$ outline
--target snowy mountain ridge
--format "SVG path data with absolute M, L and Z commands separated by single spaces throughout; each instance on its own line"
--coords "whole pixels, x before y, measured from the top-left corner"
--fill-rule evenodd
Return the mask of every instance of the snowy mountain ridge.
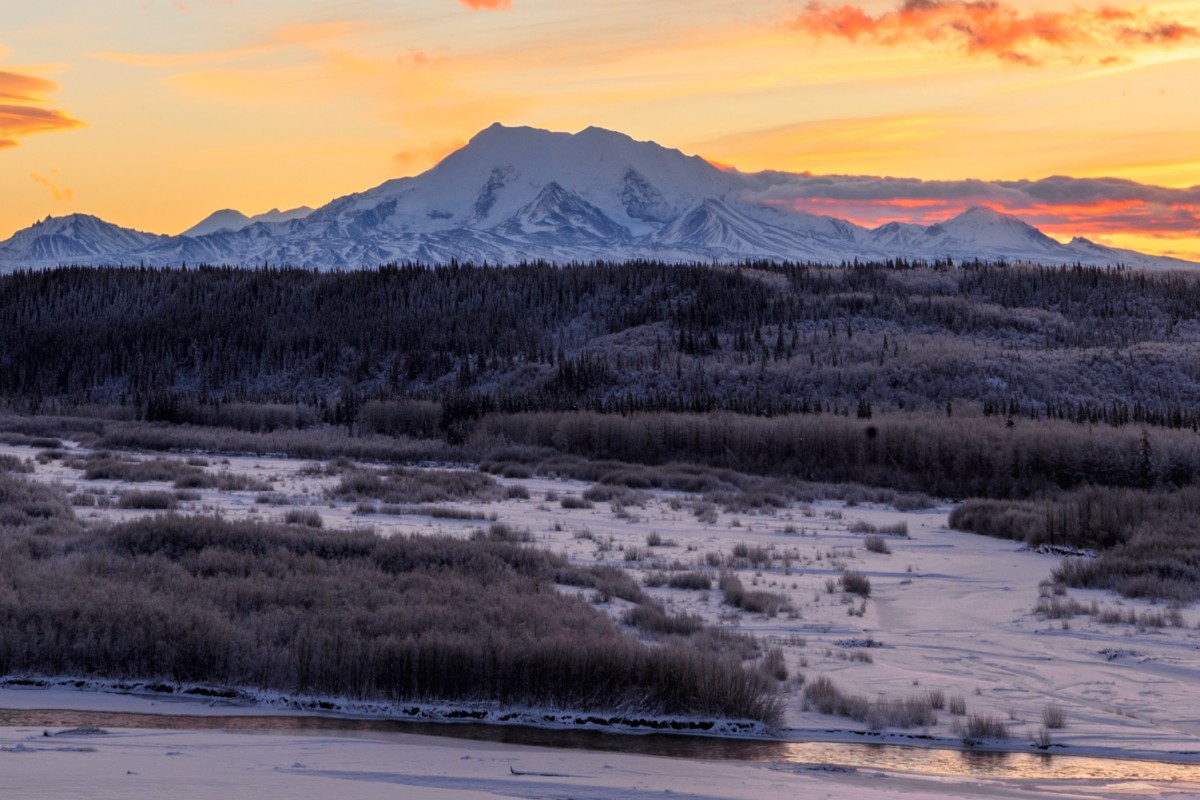
M 72 264 L 146 264 L 175 266 L 185 263 L 294 265 L 322 269 L 355 269 L 391 262 L 447 263 L 453 260 L 505 264 L 534 260 L 558 262 L 644 259 L 696 262 L 734 262 L 753 259 L 837 263 L 850 260 L 932 259 L 1026 261 L 1047 264 L 1123 265 L 1142 268 L 1191 267 L 1195 264 L 1106 247 L 1078 238 L 1064 245 L 1018 219 L 982 207 L 930 226 L 890 223 L 871 230 L 843 220 L 780 208 L 763 200 L 790 176 L 777 172 L 749 174 L 719 169 L 701 158 L 595 127 L 571 134 L 496 124 L 478 133 L 468 144 L 419 176 L 391 180 L 366 191 L 341 197 L 316 210 L 303 208 L 251 217 L 229 209 L 218 211 L 177 237 L 131 231 L 82 214 L 44 220 L 0 243 L 0 271 Z
M 258 222 L 265 222 L 269 223 L 284 222 L 294 219 L 302 219 L 312 213 L 313 209 L 306 206 L 283 211 L 276 208 L 259 215 L 248 216 L 234 209 L 224 209 L 214 212 L 200 222 L 180 234 L 182 236 L 198 237 L 225 230 L 236 231 Z

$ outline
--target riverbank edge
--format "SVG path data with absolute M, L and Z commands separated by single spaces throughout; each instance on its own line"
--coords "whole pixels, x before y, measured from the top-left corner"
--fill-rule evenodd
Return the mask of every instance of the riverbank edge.
M 240 716 L 291 716 L 312 719 L 353 719 L 445 725 L 448 732 L 455 726 L 472 725 L 602 733 L 634 737 L 651 735 L 781 744 L 858 744 L 994 754 L 1028 754 L 1067 758 L 1092 758 L 1200 765 L 1200 750 L 1160 750 L 1055 744 L 1047 750 L 1030 743 L 1018 746 L 1011 741 L 993 741 L 967 746 L 961 740 L 927 734 L 835 728 L 794 728 L 770 729 L 756 721 L 694 718 L 569 711 L 545 708 L 514 709 L 492 704 L 389 703 L 314 696 L 300 696 L 243 688 L 160 681 L 125 681 L 27 675 L 0 675 L 0 710 L 8 710 L 4 700 L 4 690 L 36 693 L 59 689 L 82 702 L 43 708 L 25 707 L 27 711 L 45 710 L 185 717 Z M 87 703 L 86 698 L 102 696 L 150 702 L 146 707 L 104 708 L 102 703 Z M 153 705 L 166 700 L 171 706 Z

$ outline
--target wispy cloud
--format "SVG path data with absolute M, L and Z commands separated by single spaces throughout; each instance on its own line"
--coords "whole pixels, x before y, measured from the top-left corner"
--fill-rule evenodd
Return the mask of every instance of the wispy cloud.
M 831 5 L 815 0 L 787 23 L 791 29 L 816 37 L 832 37 L 887 46 L 901 46 L 915 40 L 938 44 L 972 55 L 985 55 L 1013 63 L 1032 64 L 1063 57 L 1088 58 L 1104 64 L 1119 60 L 1123 51 L 1133 47 L 1155 47 L 1200 39 L 1200 30 L 1186 23 L 1158 16 L 1148 11 L 1104 6 L 1094 9 L 1026 12 L 998 0 L 905 0 L 897 9 L 874 15 L 853 4 Z
M 16 147 L 19 139 L 32 134 L 81 127 L 82 122 L 61 111 L 40 107 L 45 102 L 45 96 L 59 88 L 53 82 L 34 76 L 11 71 L 0 71 L 0 148 Z
M 459 0 L 463 5 L 472 10 L 503 10 L 511 7 L 511 0 Z
M 68 204 L 72 202 L 74 198 L 74 190 L 70 188 L 61 186 L 54 180 L 58 173 L 58 169 L 51 169 L 51 178 L 34 171 L 30 176 L 33 181 L 49 190 L 56 202 L 63 202 Z

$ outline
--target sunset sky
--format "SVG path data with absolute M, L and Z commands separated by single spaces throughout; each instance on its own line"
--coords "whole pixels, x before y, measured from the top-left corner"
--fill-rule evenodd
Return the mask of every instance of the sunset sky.
M 55 0 L 51 3 L 6 2 L 0 37 L 0 240 L 49 214 L 92 213 L 118 225 L 177 234 L 219 207 L 254 214 L 273 208 L 313 205 L 426 169 L 493 121 L 575 132 L 592 124 L 655 141 L 746 172 L 774 168 L 817 176 L 781 203 L 872 225 L 892 220 L 935 221 L 976 203 L 1012 212 L 1061 239 L 1079 234 L 1107 244 L 1200 260 L 1200 0 L 1142 3 L 1028 0 L 831 0 L 827 1 L 727 0 L 347 0 Z

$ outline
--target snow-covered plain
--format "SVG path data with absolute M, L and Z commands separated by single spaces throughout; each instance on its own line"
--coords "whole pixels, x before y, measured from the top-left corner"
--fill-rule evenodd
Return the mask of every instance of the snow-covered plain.
M 785 594 L 795 610 L 772 617 L 750 614 L 723 605 L 720 592 L 650 588 L 670 609 L 749 632 L 783 649 L 789 673 L 783 738 L 790 741 L 892 741 L 925 746 L 959 747 L 963 717 L 943 710 L 930 728 L 873 734 L 857 723 L 806 709 L 797 676 L 828 676 L 843 690 L 891 700 L 934 689 L 964 699 L 968 714 L 991 714 L 1006 721 L 1012 736 L 1002 747 L 1029 752 L 1049 703 L 1064 708 L 1067 727 L 1051 731 L 1054 753 L 1146 758 L 1200 765 L 1200 612 L 1186 607 L 1182 626 L 1153 627 L 1099 623 L 1093 615 L 1051 620 L 1034 613 L 1042 582 L 1060 557 L 1024 550 L 1019 544 L 949 531 L 946 506 L 915 512 L 821 500 L 768 513 L 732 514 L 717 508 L 715 522 L 698 519 L 702 498 L 682 493 L 647 492 L 639 505 L 563 509 L 560 498 L 583 493 L 591 484 L 534 477 L 500 482 L 525 486 L 530 499 L 451 504 L 530 531 L 536 543 L 583 563 L 615 563 L 643 579 L 675 562 L 716 574 L 706 562 L 743 544 L 773 552 L 772 564 L 736 570 L 746 587 Z M 428 797 L 637 797 L 666 791 L 699 797 L 848 796 L 862 797 L 1111 796 L 1127 793 L 1171 794 L 1172 785 L 1013 778 L 954 786 L 925 779 L 830 773 L 766 764 L 690 762 L 412 739 L 380 741 L 334 735 L 294 740 L 288 736 L 139 731 L 88 741 L 98 752 L 2 753 L 0 797 L 62 796 L 79 775 L 89 775 L 117 796 L 163 796 L 164 780 L 197 786 L 196 796 L 337 796 L 374 797 L 407 785 Z M 210 456 L 210 471 L 226 469 L 273 483 L 272 503 L 258 502 L 262 493 L 203 490 L 180 510 L 270 521 L 297 507 L 320 512 L 326 528 L 369 527 L 380 533 L 442 533 L 465 536 L 485 522 L 362 513 L 355 502 L 331 502 L 325 494 L 338 478 L 313 474 L 300 459 Z M 129 487 L 109 481 L 84 481 L 80 471 L 54 460 L 36 465 L 35 479 L 60 483 L 71 493 L 113 494 Z M 1071 590 L 1067 598 L 1147 615 L 1164 609 L 1102 593 Z M 855 522 L 883 528 L 904 522 L 909 536 L 885 536 L 891 554 L 868 552 Z M 866 601 L 827 587 L 847 567 L 869 576 L 872 596 Z M 155 513 L 120 509 L 79 506 L 75 513 L 86 523 Z M 42 702 L 52 691 L 3 690 L 0 709 Z M 25 742 L 34 732 L 0 728 L 0 747 L 44 747 L 45 741 Z M 66 692 L 71 707 L 88 708 L 105 695 Z M 518 770 L 580 775 L 573 779 L 505 775 L 507 764 Z M 0 451 L 29 459 L 37 452 L 25 447 L 0 447 Z M 602 606 L 619 617 L 622 600 Z M 176 704 L 158 704 L 159 711 L 182 713 Z M 1175 796 L 1200 796 L 1195 784 Z M 58 789 L 37 795 L 38 784 Z

